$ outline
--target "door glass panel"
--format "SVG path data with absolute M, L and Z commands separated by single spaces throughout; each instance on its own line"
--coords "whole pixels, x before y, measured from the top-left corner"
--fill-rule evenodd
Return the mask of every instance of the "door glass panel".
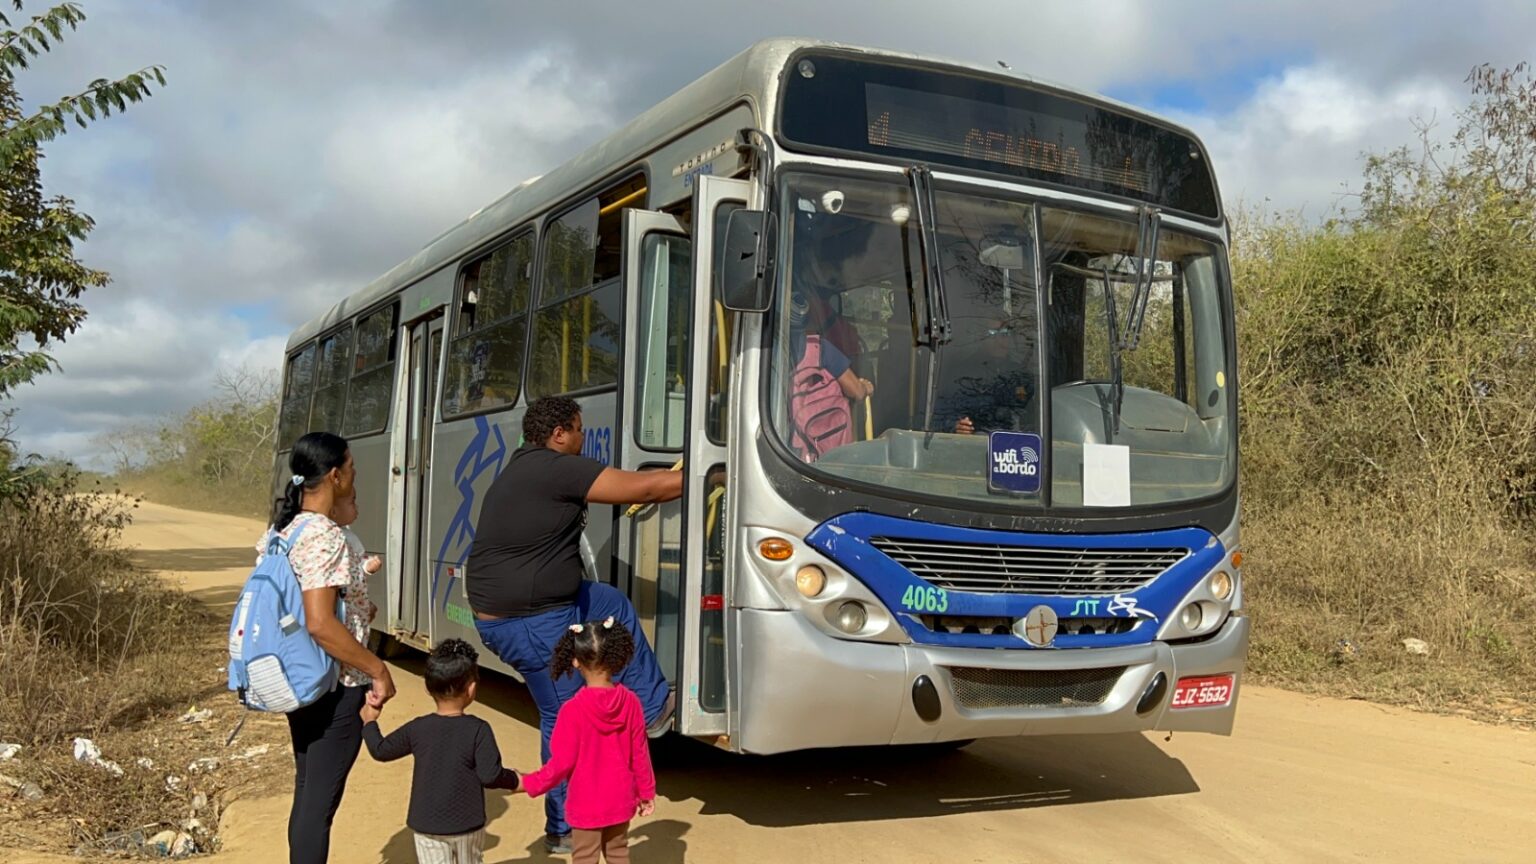
M 644 237 L 639 288 L 639 333 L 641 348 L 637 373 L 639 389 L 636 442 L 647 449 L 681 450 L 686 426 L 685 407 L 685 386 L 691 354 L 688 328 L 691 291 L 691 243 L 685 238 L 654 233 Z
M 674 684 L 678 682 L 682 548 L 682 499 L 647 508 L 633 520 L 635 563 L 631 594 L 642 629 L 652 646 L 659 664 L 669 681 Z
M 712 293 L 709 351 L 710 356 L 706 416 L 706 433 L 714 444 L 725 444 L 728 429 L 727 414 L 729 392 L 728 353 L 731 340 L 734 315 L 726 310 L 719 296 L 719 284 L 711 277 Z M 715 210 L 713 230 L 713 262 L 723 261 L 726 226 L 730 213 L 743 208 L 741 203 L 730 202 L 719 205 Z
M 702 536 L 704 544 L 699 629 L 701 667 L 699 701 L 701 709 L 711 712 L 724 712 L 726 704 L 724 600 L 725 536 L 726 489 L 723 470 L 709 472 L 714 481 L 707 491 L 705 511 L 705 529 Z

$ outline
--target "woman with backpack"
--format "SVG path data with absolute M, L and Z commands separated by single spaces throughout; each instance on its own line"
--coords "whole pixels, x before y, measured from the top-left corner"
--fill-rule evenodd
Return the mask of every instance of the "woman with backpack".
M 295 760 L 295 787 L 288 827 L 290 864 L 325 862 L 328 858 L 331 826 L 362 742 L 361 708 L 365 702 L 379 708 L 396 692 L 387 665 L 365 647 L 372 611 L 363 566 L 331 513 L 354 496 L 355 469 L 346 439 L 328 432 L 304 434 L 293 446 L 289 460 L 292 477 L 275 511 L 272 530 L 289 548 L 288 561 L 301 586 L 307 631 L 316 643 L 341 666 L 337 686 L 322 697 L 287 714 Z M 342 617 L 337 617 L 338 601 L 342 601 Z

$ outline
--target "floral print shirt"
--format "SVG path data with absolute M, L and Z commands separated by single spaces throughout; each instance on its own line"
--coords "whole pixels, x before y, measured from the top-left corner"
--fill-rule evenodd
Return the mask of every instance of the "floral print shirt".
M 290 563 L 304 591 L 332 587 L 342 589 L 344 604 L 344 625 L 361 644 L 366 645 L 368 640 L 371 608 L 369 600 L 362 544 L 349 529 L 339 526 L 324 514 L 305 512 L 298 515 L 280 535 L 286 542 L 302 525 L 304 530 L 289 554 Z M 370 686 L 371 678 L 358 669 L 342 663 L 340 681 L 343 686 Z M 269 530 L 257 546 L 258 560 L 264 555 L 273 533 Z

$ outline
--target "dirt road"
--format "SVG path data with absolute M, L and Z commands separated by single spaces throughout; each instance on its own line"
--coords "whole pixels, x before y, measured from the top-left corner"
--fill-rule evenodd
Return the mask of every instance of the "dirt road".
M 990 740 L 949 755 L 926 758 L 897 750 L 811 753 L 769 758 L 731 756 L 688 741 L 666 741 L 656 751 L 661 796 L 654 817 L 637 822 L 631 839 L 636 862 L 834 862 L 1276 861 L 1369 860 L 1448 862 L 1536 861 L 1536 733 L 1250 686 L 1244 690 L 1235 737 L 1138 735 Z M 247 572 L 258 523 L 145 505 L 128 536 L 144 564 L 165 570 L 211 604 L 229 604 Z M 361 756 L 335 826 L 333 862 L 414 862 L 404 819 L 411 771 L 408 761 L 379 765 Z M 225 863 L 285 861 L 286 797 L 237 800 L 224 817 Z M 508 764 L 526 770 L 537 766 L 536 711 L 519 683 L 492 675 L 475 712 L 492 723 Z M 488 862 L 556 861 L 541 850 L 542 802 L 496 793 L 490 799 Z M 431 708 L 414 657 L 393 664 L 401 695 L 386 712 L 385 729 Z

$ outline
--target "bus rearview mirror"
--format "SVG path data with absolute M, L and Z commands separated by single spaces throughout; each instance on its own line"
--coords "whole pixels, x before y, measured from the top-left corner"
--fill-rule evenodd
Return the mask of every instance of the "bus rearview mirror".
M 728 217 L 721 257 L 717 264 L 718 289 L 722 304 L 728 309 L 739 312 L 765 312 L 769 307 L 769 289 L 764 261 L 771 248 L 770 238 L 765 236 L 768 224 L 763 211 L 742 209 L 732 212 Z

